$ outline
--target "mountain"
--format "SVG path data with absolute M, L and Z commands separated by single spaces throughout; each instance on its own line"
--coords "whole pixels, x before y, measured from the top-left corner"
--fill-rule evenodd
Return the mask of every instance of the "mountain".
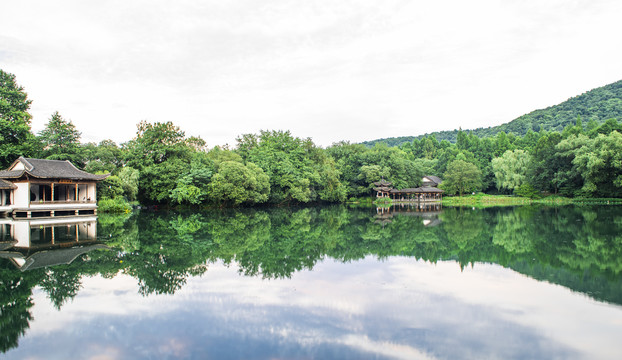
M 622 80 L 594 89 L 572 98 L 557 105 L 531 112 L 499 126 L 467 130 L 480 137 L 493 136 L 502 131 L 508 133 L 512 132 L 516 135 L 523 136 L 530 130 L 539 131 L 541 128 L 548 131 L 561 131 L 568 125 L 574 125 L 579 116 L 584 125 L 593 120 L 600 124 L 608 119 L 615 118 L 622 121 Z M 383 142 L 390 146 L 398 146 L 403 143 L 429 136 L 435 136 L 439 141 L 446 140 L 452 142 L 456 141 L 458 130 L 440 131 L 418 136 L 395 137 L 362 142 L 366 146 L 372 146 L 376 143 Z

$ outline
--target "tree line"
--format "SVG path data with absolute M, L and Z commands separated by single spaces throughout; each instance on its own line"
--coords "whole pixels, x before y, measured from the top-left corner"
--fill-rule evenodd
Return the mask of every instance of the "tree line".
M 289 131 L 266 130 L 256 134 L 241 134 L 234 146 L 215 146 L 211 148 L 199 137 L 189 136 L 172 122 L 139 122 L 135 138 L 119 145 L 110 140 L 81 144 L 79 130 L 57 112 L 52 113 L 44 129 L 37 134 L 31 132 L 29 108 L 31 101 L 22 87 L 15 82 L 15 76 L 0 70 L 0 164 L 4 169 L 19 156 L 64 160 L 69 160 L 87 172 L 112 174 L 98 186 L 101 201 L 117 200 L 173 206 L 230 206 L 324 202 L 334 203 L 373 195 L 373 182 L 383 179 L 390 181 L 396 189 L 420 186 L 423 175 L 435 175 L 444 179 L 442 186 L 449 194 L 463 194 L 477 191 L 535 196 L 554 194 L 569 196 L 622 197 L 622 124 L 613 118 L 600 124 L 593 120 L 584 127 L 580 118 L 561 132 L 541 130 L 537 132 L 530 130 L 523 136 L 500 132 L 491 137 L 480 138 L 471 132 L 458 131 L 456 143 L 431 136 L 393 147 L 380 143 L 370 148 L 363 145 L 340 142 L 326 148 L 315 145 L 311 139 L 294 137 Z

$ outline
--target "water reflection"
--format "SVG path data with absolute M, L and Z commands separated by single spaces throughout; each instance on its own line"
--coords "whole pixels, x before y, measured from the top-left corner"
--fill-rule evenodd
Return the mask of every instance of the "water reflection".
M 392 222 L 391 219 L 395 216 L 413 216 L 421 218 L 423 226 L 431 226 L 429 227 L 438 226 L 441 222 L 440 216 L 442 209 L 442 205 L 439 201 L 434 203 L 398 203 L 385 207 L 376 207 L 375 223 L 380 224 L 386 224 Z
M 41 286 L 48 294 L 55 307 L 59 309 L 68 300 L 76 296 L 80 288 L 81 278 L 87 274 L 76 268 L 54 266 L 71 264 L 74 260 L 91 251 L 98 249 L 108 249 L 103 243 L 97 240 L 97 217 L 44 218 L 24 220 L 0 219 L 0 261 L 0 294 L 0 313 L 2 317 L 0 348 L 3 352 L 17 345 L 18 338 L 26 332 L 32 319 L 29 309 L 33 306 L 32 293 L 34 286 Z
M 97 240 L 96 230 L 97 226 L 97 217 L 91 217 L 47 218 L 27 220 L 0 220 L 0 258 L 8 259 L 18 268 L 23 271 L 63 264 L 69 264 L 77 257 L 90 251 L 107 247 Z
M 409 207 L 352 209 L 342 206 L 314 208 L 249 210 L 239 211 L 228 210 L 193 213 L 138 213 L 119 216 L 100 215 L 97 226 L 83 224 L 66 226 L 61 230 L 29 225 L 29 245 L 41 248 L 73 246 L 67 236 L 74 236 L 74 242 L 84 245 L 103 240 L 115 251 L 96 251 L 77 257 L 67 264 L 53 267 L 30 267 L 32 271 L 16 271 L 14 262 L 0 261 L 0 311 L 7 320 L 2 327 L 2 352 L 14 347 L 32 319 L 33 288 L 38 285 L 57 309 L 78 295 L 85 279 L 94 275 L 109 278 L 124 276 L 137 280 L 139 294 L 144 297 L 178 293 L 199 280 L 199 276 L 211 272 L 210 281 L 201 286 L 209 287 L 228 277 L 222 268 L 233 267 L 247 277 L 232 279 L 224 288 L 238 289 L 244 282 L 264 289 L 260 279 L 291 279 L 322 270 L 330 260 L 339 269 L 328 275 L 336 283 L 286 282 L 287 286 L 299 286 L 297 290 L 286 289 L 276 296 L 292 303 L 303 290 L 306 295 L 351 288 L 339 280 L 340 274 L 356 273 L 364 263 L 373 268 L 376 258 L 398 268 L 422 260 L 444 268 L 456 262 L 461 269 L 486 267 L 482 263 L 498 264 L 533 278 L 560 285 L 600 301 L 622 305 L 622 210 L 615 207 L 529 207 L 490 209 L 440 208 L 421 209 Z M 454 278 L 438 279 L 438 273 L 417 265 L 418 276 L 407 278 L 415 273 L 409 268 L 398 273 L 406 279 L 397 281 L 407 288 L 414 283 L 433 290 L 443 284 L 460 287 Z M 14 252 L 24 240 L 16 240 L 17 227 L 5 227 L 2 233 L 3 253 Z M 353 286 L 351 292 L 343 291 L 344 300 L 357 294 L 358 304 L 368 295 L 362 292 L 395 294 L 386 288 L 367 284 L 362 289 Z M 360 342 L 382 344 L 395 340 L 396 333 L 387 328 L 387 337 L 367 335 L 367 339 L 343 338 L 343 342 Z M 407 298 L 429 297 L 428 302 L 449 301 L 445 310 L 460 306 L 448 300 L 418 293 L 408 293 Z M 432 335 L 404 325 L 400 332 L 415 338 Z M 244 292 L 232 291 L 227 301 L 243 307 Z M 565 351 L 551 344 L 547 354 L 564 357 Z M 314 315 L 313 310 L 305 317 L 290 315 L 306 325 Z M 487 311 L 475 305 L 468 312 L 478 320 L 475 314 Z M 482 285 L 481 295 L 476 301 L 497 296 L 486 293 Z M 382 307 L 395 307 L 390 296 L 382 302 Z M 385 274 L 376 281 L 395 281 L 390 274 Z M 373 272 L 369 270 L 362 281 L 371 281 Z M 477 342 L 476 338 L 463 334 L 465 341 Z M 387 320 L 392 324 L 399 323 L 397 315 Z M 499 303 L 511 302 L 510 298 L 499 297 Z M 520 336 L 527 338 L 534 335 L 525 330 Z M 425 283 L 424 279 L 437 279 L 440 283 Z M 445 336 L 438 327 L 434 336 Z M 505 315 L 493 320 L 503 324 Z M 205 321 L 217 321 L 216 317 L 207 317 Z M 320 321 L 330 323 L 336 320 L 327 318 Z M 217 311 L 233 311 L 231 306 Z M 458 324 L 447 322 L 447 329 Z M 262 290 L 251 292 L 256 298 Z M 368 328 L 383 328 L 378 323 Z M 250 326 L 247 322 L 233 326 Z

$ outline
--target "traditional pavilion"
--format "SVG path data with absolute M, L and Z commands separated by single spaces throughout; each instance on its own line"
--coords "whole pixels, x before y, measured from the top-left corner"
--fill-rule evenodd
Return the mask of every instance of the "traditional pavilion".
M 70 161 L 35 159 L 20 157 L 7 169 L 0 172 L 0 216 L 19 218 L 68 216 L 96 214 L 97 208 L 96 183 L 105 179 L 110 175 L 96 175 L 77 169 Z
M 392 183 L 384 180 L 385 179 L 381 179 L 381 181 L 376 182 L 372 183 L 376 186 L 372 189 L 377 192 L 376 193 L 376 197 L 389 197 L 390 191 L 394 189 L 391 187 Z
M 441 201 L 444 190 L 435 187 L 443 182 L 441 179 L 435 176 L 425 176 L 422 180 L 424 186 L 415 188 L 395 189 L 391 187 L 392 183 L 388 182 L 383 179 L 378 182 L 374 182 L 375 187 L 373 188 L 376 193 L 376 197 L 380 198 L 383 197 L 388 197 L 395 201 L 415 201 L 420 202 Z

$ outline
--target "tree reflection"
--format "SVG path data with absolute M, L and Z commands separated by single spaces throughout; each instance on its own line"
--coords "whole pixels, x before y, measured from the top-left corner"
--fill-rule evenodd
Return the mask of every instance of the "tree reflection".
M 36 281 L 32 281 L 30 274 L 23 274 L 10 267 L 13 266 L 5 260 L 0 260 L 0 351 L 5 352 L 10 349 L 17 346 L 19 337 L 23 335 L 29 327 L 29 321 L 33 319 L 29 309 L 33 306 L 32 295 L 32 288 L 36 285 Z

